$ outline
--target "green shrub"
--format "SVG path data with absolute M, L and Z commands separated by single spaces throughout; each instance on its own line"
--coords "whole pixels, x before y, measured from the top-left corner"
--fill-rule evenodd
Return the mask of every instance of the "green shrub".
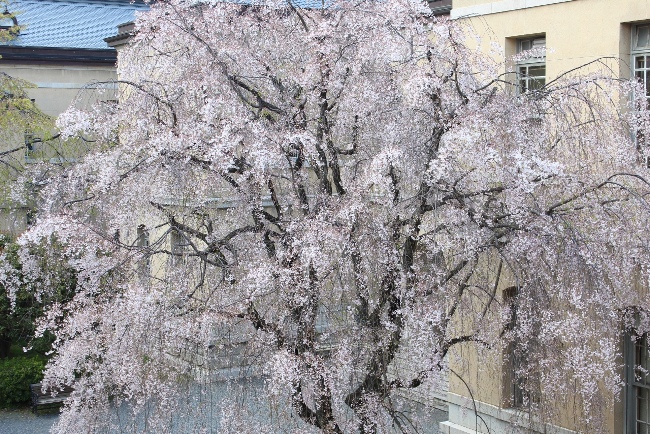
M 35 356 L 29 357 L 22 357 L 0 360 L 0 408 L 15 406 L 21 404 L 27 404 L 30 400 L 30 392 L 29 385 L 33 383 L 38 383 L 42 380 L 44 367 L 46 362 L 42 357 Z

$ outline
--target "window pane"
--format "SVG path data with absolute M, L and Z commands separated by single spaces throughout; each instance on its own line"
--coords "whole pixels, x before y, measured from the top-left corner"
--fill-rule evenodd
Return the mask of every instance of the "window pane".
M 640 339 L 641 343 L 641 366 L 644 370 L 643 375 L 643 383 L 648 385 L 648 368 L 650 368 L 648 364 L 648 337 L 645 335 L 642 336 L 644 337 Z M 646 85 L 648 82 L 648 74 L 646 71 Z
M 545 79 L 543 78 L 537 78 L 539 79 L 532 78 L 529 83 L 529 90 L 537 90 L 542 88 L 545 84 Z
M 520 79 L 519 84 L 519 91 L 522 93 L 527 91 L 527 80 L 525 79 Z
M 521 51 L 531 50 L 531 41 L 529 40 L 525 40 L 521 41 Z
M 538 65 L 527 66 L 525 65 L 518 67 L 519 79 L 519 89 L 522 94 L 528 91 L 541 89 L 545 84 L 545 76 L 546 70 L 545 65 Z
M 637 32 L 636 43 L 635 48 L 640 49 L 650 47 L 650 26 L 647 25 L 643 26 L 637 26 Z
M 545 38 L 537 38 L 532 41 L 532 48 L 542 48 L 546 46 L 546 42 Z
M 521 70 L 528 76 L 527 82 L 527 86 L 523 91 L 536 90 L 541 89 L 545 84 L 545 65 L 537 65 L 533 66 L 525 67 L 525 71 Z
M 172 254 L 170 258 L 172 265 L 177 265 L 182 263 L 184 258 L 182 257 L 185 253 L 185 247 L 188 246 L 187 242 L 185 238 L 178 230 L 175 229 L 170 232 L 171 236 L 170 235 L 171 252 Z
M 637 366 L 636 373 L 637 381 L 643 384 L 647 384 L 648 380 L 647 375 L 647 371 L 649 363 L 648 354 L 647 339 L 645 335 L 639 339 L 636 344 L 636 351 L 637 355 L 636 358 Z
M 545 75 L 545 65 L 542 65 L 538 66 L 532 66 L 528 68 L 528 75 L 532 77 L 544 77 Z
M 635 60 L 635 69 L 643 69 L 645 66 L 645 57 L 643 56 L 636 56 Z
M 139 225 L 137 229 L 137 246 L 140 247 L 148 247 L 149 245 L 149 234 L 144 225 Z

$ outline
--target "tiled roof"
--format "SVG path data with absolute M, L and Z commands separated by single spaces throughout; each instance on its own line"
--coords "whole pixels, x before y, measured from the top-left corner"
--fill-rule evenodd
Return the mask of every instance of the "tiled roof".
M 103 38 L 115 35 L 117 25 L 134 19 L 136 10 L 145 10 L 146 6 L 142 2 L 132 3 L 128 0 L 9 0 L 9 12 L 16 13 L 19 25 L 24 26 L 17 38 L 6 44 L 15 46 L 89 49 L 109 49 Z

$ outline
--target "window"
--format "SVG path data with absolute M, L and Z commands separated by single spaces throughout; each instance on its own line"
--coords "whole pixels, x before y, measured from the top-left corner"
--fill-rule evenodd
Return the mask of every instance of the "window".
M 145 248 L 149 247 L 149 234 L 145 226 L 143 225 L 139 225 L 137 229 L 137 246 L 141 248 Z
M 522 407 L 524 404 L 524 394 L 522 378 L 518 374 L 524 362 L 518 340 L 514 338 L 508 345 L 506 349 L 504 371 L 505 375 L 504 390 L 505 404 L 509 407 Z M 510 305 L 510 316 L 505 328 L 509 332 L 513 332 L 517 322 L 517 287 L 512 287 L 504 290 L 504 303 Z
M 505 327 L 506 331 L 512 334 L 512 338 L 505 350 L 504 358 L 505 362 L 503 368 L 504 372 L 503 393 L 504 407 L 523 408 L 540 401 L 541 386 L 536 375 L 531 371 L 533 355 L 537 347 L 537 341 L 530 337 L 525 343 L 516 335 L 516 328 L 519 320 L 520 308 L 517 287 L 511 287 L 504 290 L 503 295 L 504 303 L 510 306 L 510 317 Z M 540 326 L 536 322 L 533 327 Z M 525 376 L 521 373 L 525 371 Z
M 137 228 L 137 233 L 136 246 L 143 252 L 143 257 L 139 266 L 138 274 L 144 279 L 149 277 L 150 273 L 150 255 L 146 251 L 149 247 L 150 242 L 149 237 L 149 233 L 144 225 L 139 225 Z
M 632 33 L 632 54 L 633 76 L 635 77 L 645 84 L 645 91 L 646 99 L 650 99 L 650 23 L 647 24 L 635 26 Z
M 632 56 L 632 75 L 642 83 L 646 100 L 646 104 L 650 104 L 650 23 L 634 26 L 632 32 L 631 50 Z M 638 150 L 641 151 L 648 145 L 648 140 L 642 132 L 638 130 L 634 133 Z M 650 168 L 650 159 L 646 154 L 645 159 L 645 165 Z
M 183 261 L 183 257 L 185 248 L 188 244 L 184 236 L 179 230 L 174 228 L 170 234 L 170 238 L 171 256 L 170 261 L 171 265 L 175 266 L 180 265 Z
M 32 132 L 26 131 L 24 133 L 25 155 L 25 159 L 26 163 L 34 163 L 38 162 L 43 159 L 43 151 L 42 147 L 36 145 L 39 143 L 42 143 L 42 139 L 35 136 Z
M 546 40 L 544 36 L 534 37 L 535 38 L 521 39 L 517 42 L 517 53 L 519 54 L 531 51 L 529 56 L 523 57 L 517 61 L 516 67 L 519 93 L 524 93 L 535 90 L 541 89 L 546 83 L 546 61 L 545 56 Z
M 626 353 L 627 411 L 627 421 L 626 434 L 650 434 L 650 358 L 648 355 L 648 335 L 644 334 L 640 336 L 633 333 L 627 336 L 626 341 Z
M 452 0 L 428 0 L 429 7 L 434 15 L 448 15 L 452 8 Z

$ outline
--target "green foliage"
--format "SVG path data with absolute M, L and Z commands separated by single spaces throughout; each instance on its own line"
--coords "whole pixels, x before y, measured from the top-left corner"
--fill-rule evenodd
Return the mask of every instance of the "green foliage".
M 21 139 L 16 143 L 20 146 L 25 145 L 24 140 L 24 133 L 29 132 L 46 139 L 52 135 L 53 124 L 52 119 L 41 111 L 27 93 L 27 89 L 34 88 L 35 85 L 27 81 L 10 76 L 5 73 L 0 73 L 0 127 L 3 129 L 0 132 L 0 137 L 7 138 Z
M 28 93 L 28 89 L 37 87 L 29 82 L 0 72 L 0 163 L 0 201 L 6 205 L 13 206 L 12 201 L 8 200 L 13 182 L 18 179 L 25 170 L 27 159 L 34 159 L 31 155 L 34 149 L 34 143 L 46 143 L 55 136 L 54 120 L 40 110 Z M 13 13 L 7 11 L 9 5 L 7 0 L 0 0 L 0 14 L 2 18 L 8 18 L 13 20 L 15 25 L 8 29 L 0 29 L 0 44 L 9 41 L 17 37 L 21 30 Z M 28 196 L 21 205 L 34 206 L 28 201 Z
M 42 380 L 46 361 L 42 356 L 30 356 L 8 359 L 4 360 L 0 360 L 0 408 L 10 407 L 28 403 L 30 400 L 30 393 L 29 384 L 38 383 Z
M 0 29 L 0 42 L 6 42 L 14 39 L 19 34 L 22 29 L 22 26 L 19 26 L 16 19 L 16 14 L 12 13 L 8 10 L 9 3 L 8 0 L 0 0 L 0 12 L 3 18 L 8 18 L 14 20 L 14 24 L 12 27 Z
M 0 141 L 3 145 L 0 154 L 3 163 L 0 168 L 0 187 L 2 194 L 1 198 L 6 201 L 13 181 L 19 177 L 25 170 L 26 157 L 31 158 L 37 137 L 38 143 L 47 142 L 53 137 L 54 125 L 53 119 L 42 112 L 28 95 L 27 90 L 35 87 L 32 83 L 10 76 L 5 73 L 0 72 Z
M 51 176 L 60 169 L 88 151 L 88 143 L 82 139 L 71 139 L 63 140 L 55 126 L 54 118 L 42 112 L 28 92 L 38 86 L 25 80 L 0 72 L 0 205 L 7 209 L 20 208 L 32 214 L 38 207 L 37 200 L 40 190 L 46 183 L 43 179 L 44 175 Z M 13 5 L 7 0 L 0 0 L 0 18 L 13 20 L 14 26 L 0 30 L 0 44 L 17 38 L 23 29 L 19 24 L 20 12 L 12 11 Z M 42 165 L 33 163 L 47 163 L 48 167 L 45 171 Z M 0 66 L 3 61 L 0 55 Z
M 38 287 L 44 284 L 39 281 L 27 281 L 22 274 L 22 268 L 18 254 L 19 246 L 5 237 L 0 237 L 0 260 L 4 261 L 5 272 L 9 272 L 15 275 L 14 281 L 19 287 L 15 293 L 15 299 L 12 305 L 7 289 L 0 285 L 0 359 L 11 356 L 10 351 L 12 346 L 31 347 L 30 353 L 45 355 L 50 351 L 54 336 L 48 332 L 34 339 L 35 321 L 42 315 L 44 307 L 53 302 L 64 302 L 70 300 L 74 294 L 76 286 L 76 274 L 71 268 L 67 266 L 66 259 L 61 255 L 57 257 L 39 253 L 41 247 L 32 247 L 39 251 L 35 252 L 39 258 L 39 266 L 49 271 L 51 290 L 46 294 L 36 295 Z

